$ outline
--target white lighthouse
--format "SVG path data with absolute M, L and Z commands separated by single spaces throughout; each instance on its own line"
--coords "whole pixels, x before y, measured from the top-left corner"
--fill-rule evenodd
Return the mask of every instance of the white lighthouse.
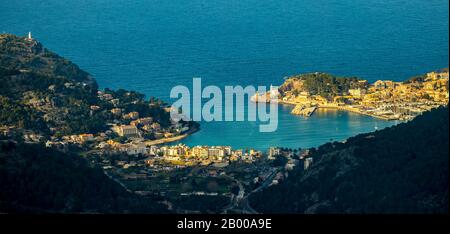
M 270 102 L 277 102 L 278 100 L 279 91 L 278 90 L 278 86 L 273 86 L 271 83 L 270 88 Z
M 30 31 L 28 34 L 28 36 L 27 40 L 32 41 L 32 39 L 33 41 L 32 36 Z

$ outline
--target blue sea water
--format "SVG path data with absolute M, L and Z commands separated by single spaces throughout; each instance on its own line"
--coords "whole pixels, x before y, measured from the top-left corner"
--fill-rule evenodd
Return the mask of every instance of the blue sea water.
M 171 88 L 177 85 L 191 85 L 192 77 L 201 77 L 204 85 L 274 85 L 282 83 L 285 76 L 299 73 L 321 71 L 343 76 L 356 76 L 372 81 L 379 79 L 402 80 L 412 76 L 448 66 L 449 0 L 282 0 L 70 0 L 0 0 L 0 32 L 24 35 L 29 31 L 48 48 L 73 61 L 96 78 L 101 87 L 133 89 L 171 102 L 169 95 Z M 262 149 L 275 145 L 290 147 L 306 147 L 319 145 L 330 140 L 342 140 L 359 133 L 389 126 L 396 123 L 339 111 L 320 111 L 308 119 L 289 114 L 289 106 L 280 107 L 280 122 L 278 130 L 274 133 L 260 134 L 256 122 L 222 122 L 202 123 L 202 130 L 182 141 L 188 144 L 230 145 L 234 147 L 251 147 Z

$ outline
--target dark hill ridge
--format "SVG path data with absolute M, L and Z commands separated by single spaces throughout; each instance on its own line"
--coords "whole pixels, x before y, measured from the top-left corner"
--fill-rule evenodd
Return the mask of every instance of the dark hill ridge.
M 417 117 L 413 121 L 371 133 L 359 135 L 348 139 L 346 143 L 329 143 L 321 146 L 313 153 L 314 163 L 308 170 L 299 169 L 294 172 L 280 185 L 271 187 L 250 197 L 251 206 L 262 213 L 448 213 L 449 183 L 449 121 L 448 106 L 435 109 Z
M 42 75 L 57 77 L 64 77 L 70 80 L 81 82 L 94 87 L 97 88 L 97 85 L 94 79 L 86 72 L 82 70 L 76 65 L 60 56 L 48 50 L 42 46 L 42 44 L 33 39 L 32 41 L 24 37 L 20 37 L 9 34 L 0 34 L 0 68 L 7 70 L 18 70 L 24 72 L 33 72 Z

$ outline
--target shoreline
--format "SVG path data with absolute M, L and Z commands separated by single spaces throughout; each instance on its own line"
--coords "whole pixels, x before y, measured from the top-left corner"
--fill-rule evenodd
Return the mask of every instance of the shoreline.
M 377 115 L 372 114 L 361 111 L 359 109 L 345 106 L 323 105 L 317 105 L 316 108 L 319 109 L 331 109 L 350 112 L 371 117 L 373 118 L 380 119 L 385 121 L 389 121 L 400 120 L 396 118 L 391 118 L 383 116 Z M 196 127 L 191 129 L 190 129 L 183 134 L 176 136 L 168 138 L 164 138 L 155 140 L 148 140 L 143 142 L 145 145 L 150 146 L 162 145 L 170 143 L 177 142 L 184 139 L 200 130 L 200 127 Z M 295 106 L 301 103 L 297 103 L 279 100 L 277 104 L 284 105 L 288 105 Z
M 174 142 L 181 140 L 191 135 L 200 130 L 199 128 L 195 127 L 196 128 L 189 129 L 186 133 L 176 136 L 168 138 L 163 138 L 155 140 L 148 140 L 143 142 L 143 143 L 148 146 L 159 145 Z
M 146 146 L 160 145 L 179 141 L 186 138 L 200 130 L 199 126 L 194 128 L 190 129 L 185 133 L 184 134 L 168 138 L 164 138 L 155 140 L 148 140 L 143 142 Z M 369 116 L 374 118 L 381 119 L 387 121 L 391 121 L 398 120 L 400 119 L 386 117 L 363 112 L 356 108 L 347 107 L 343 106 L 319 105 L 316 105 L 317 109 L 332 109 L 351 112 L 357 114 Z M 299 104 L 299 103 L 290 102 L 286 101 L 278 100 L 278 104 L 285 105 L 290 105 L 295 106 Z
M 383 116 L 364 112 L 356 108 L 348 107 L 344 106 L 324 105 L 317 105 L 317 108 L 320 109 L 334 109 L 339 110 L 346 111 L 363 115 L 369 116 L 374 118 L 381 119 L 387 121 L 400 120 L 397 118 L 391 118 Z M 297 105 L 301 103 L 290 102 L 288 101 L 278 100 L 278 103 L 284 105 L 292 105 L 296 106 Z

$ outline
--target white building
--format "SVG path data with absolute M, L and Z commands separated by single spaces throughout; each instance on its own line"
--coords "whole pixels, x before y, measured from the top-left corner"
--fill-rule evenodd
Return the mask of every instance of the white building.
M 138 128 L 137 130 L 136 126 L 130 125 L 123 125 L 121 126 L 117 126 L 114 128 L 113 129 L 119 136 L 123 136 L 129 138 L 140 138 L 140 134 Z

